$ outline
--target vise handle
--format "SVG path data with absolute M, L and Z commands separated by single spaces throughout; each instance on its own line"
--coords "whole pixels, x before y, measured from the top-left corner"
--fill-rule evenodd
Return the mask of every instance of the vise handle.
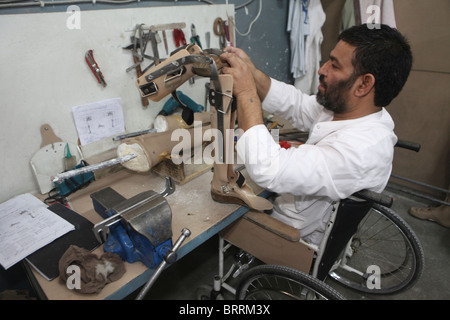
M 161 263 L 148 281 L 140 292 L 136 298 L 136 300 L 142 300 L 153 285 L 168 263 L 173 263 L 177 259 L 176 252 L 187 237 L 191 236 L 191 232 L 188 228 L 184 228 L 181 233 L 181 235 L 176 242 L 173 247 L 171 251 L 167 254 L 165 258 Z

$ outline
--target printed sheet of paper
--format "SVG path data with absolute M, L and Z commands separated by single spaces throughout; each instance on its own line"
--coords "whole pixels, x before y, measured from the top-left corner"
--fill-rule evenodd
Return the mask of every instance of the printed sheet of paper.
M 125 131 L 124 119 L 121 98 L 114 98 L 93 103 L 74 107 L 72 109 L 73 114 L 77 130 L 80 140 L 82 146 L 121 133 Z
M 31 194 L 27 193 L 15 197 L 1 204 L 0 205 L 0 263 L 6 270 L 32 253 L 55 240 L 70 231 L 75 229 L 74 226 L 51 211 L 47 209 L 47 205 Z

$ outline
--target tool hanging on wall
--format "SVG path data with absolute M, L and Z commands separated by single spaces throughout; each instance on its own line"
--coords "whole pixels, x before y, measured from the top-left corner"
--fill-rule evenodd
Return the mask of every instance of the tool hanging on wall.
M 154 58 L 154 64 L 157 65 L 160 63 L 160 60 L 158 48 L 158 39 L 157 41 L 158 36 L 157 32 L 154 32 L 150 31 L 150 39 L 152 47 Z M 159 42 L 161 42 L 160 40 Z
M 167 36 L 166 31 L 169 30 L 176 30 L 176 29 L 180 30 L 186 27 L 186 24 L 183 22 L 179 23 L 174 23 L 164 24 L 154 25 L 150 26 L 150 30 L 151 32 L 155 32 L 156 34 L 160 31 L 162 31 L 164 44 L 167 56 L 168 54 L 169 56 L 169 50 L 167 40 Z
M 224 23 L 222 19 L 220 18 L 216 18 L 214 22 L 213 29 L 214 34 L 218 36 L 219 36 L 220 49 L 224 49 L 226 46 L 226 39 L 225 34 Z
M 178 29 L 174 29 L 173 35 L 174 37 L 175 45 L 177 48 L 181 46 L 185 46 L 187 44 L 184 33 L 183 32 L 181 29 L 177 28 Z
M 105 81 L 102 73 L 99 67 L 94 58 L 93 51 L 94 50 L 88 50 L 85 55 L 85 59 L 87 63 L 97 79 L 100 84 L 104 87 L 107 85 Z
M 191 24 L 191 35 L 190 42 L 195 45 L 197 45 L 201 50 L 202 48 L 202 47 L 199 36 L 197 34 L 196 29 L 194 24 Z M 190 85 L 195 83 L 195 77 L 191 77 L 189 80 Z
M 169 55 L 168 46 L 166 31 L 167 30 L 162 30 L 164 44 L 166 53 L 166 55 Z
M 158 45 L 161 41 L 158 31 L 162 31 L 164 44 L 167 55 L 168 53 L 168 45 L 167 41 L 166 30 L 185 27 L 185 23 L 174 23 L 170 24 L 165 24 L 148 26 L 144 24 L 137 24 L 130 39 L 132 43 L 122 49 L 131 51 L 134 64 L 127 68 L 126 72 L 136 69 L 138 78 L 151 67 L 160 63 L 162 59 L 160 57 L 158 49 Z M 147 45 L 150 41 L 152 48 L 153 56 L 146 54 Z M 150 101 L 145 97 L 141 97 L 142 106 L 148 106 Z M 143 66 L 145 59 L 152 61 L 147 66 Z
M 122 48 L 127 50 L 131 50 L 133 58 L 133 62 L 134 62 L 133 66 L 129 67 L 127 70 L 127 72 L 133 68 L 137 69 L 136 70 L 137 76 L 138 78 L 143 74 L 142 71 L 140 63 L 142 62 L 143 58 L 138 53 L 137 49 L 140 48 L 140 43 L 142 42 L 138 42 L 134 34 L 131 38 L 131 44 L 126 47 Z M 149 102 L 147 98 L 141 97 L 141 102 L 144 107 L 148 106 Z
M 220 48 L 223 49 L 227 46 L 233 46 L 233 44 L 231 41 L 230 34 L 229 25 L 228 21 L 225 21 L 220 18 L 216 18 L 214 22 L 213 28 L 214 34 L 220 37 Z
M 158 43 L 162 42 L 158 33 L 160 31 L 162 31 L 166 51 L 168 54 L 168 48 L 166 30 L 180 30 L 187 25 L 184 23 L 176 23 L 156 25 L 148 26 L 144 24 L 138 24 L 133 31 L 133 36 L 131 36 L 131 44 L 123 48 L 124 49 L 132 50 L 133 54 L 139 59 L 136 63 L 125 70 L 128 72 L 140 64 L 143 73 L 151 67 L 151 66 L 159 64 L 160 60 L 158 49 Z M 153 56 L 146 55 L 146 49 L 149 42 L 152 44 Z M 153 61 L 153 63 L 143 68 L 142 64 L 146 58 Z
M 210 36 L 211 38 L 210 32 L 206 32 L 205 34 L 206 44 L 206 48 L 210 48 Z
M 70 151 L 70 148 L 68 143 L 67 142 L 64 151 L 64 160 L 63 158 L 64 164 L 64 169 L 65 171 L 73 169 L 77 164 L 77 161 L 76 156 L 72 155 Z
M 151 33 L 147 30 L 150 29 L 143 24 L 138 24 L 135 28 L 133 34 L 130 38 L 131 44 L 122 48 L 126 50 L 131 50 L 132 54 L 136 58 L 134 64 L 126 69 L 126 72 L 128 72 L 135 68 L 140 67 L 145 58 L 153 61 L 155 60 L 153 56 L 150 56 L 145 53 L 147 46 L 149 40 L 150 42 Z
M 190 40 L 192 44 L 196 44 L 197 45 L 202 49 L 202 47 L 199 36 L 197 34 L 196 29 L 194 24 L 191 24 L 191 36 Z

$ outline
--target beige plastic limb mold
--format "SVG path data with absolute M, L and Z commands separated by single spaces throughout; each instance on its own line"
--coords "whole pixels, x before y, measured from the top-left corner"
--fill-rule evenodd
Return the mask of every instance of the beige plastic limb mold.
M 158 133 L 159 132 L 172 131 L 179 128 L 185 129 L 192 128 L 195 122 L 201 122 L 202 126 L 210 125 L 211 121 L 211 116 L 209 112 L 199 112 L 194 114 L 194 123 L 190 125 L 186 124 L 181 115 L 171 115 L 167 116 L 159 115 L 155 118 L 154 127 Z
M 118 156 L 124 156 L 130 154 L 134 154 L 138 156 L 134 159 L 121 164 L 126 168 L 138 172 L 144 172 L 148 171 L 166 158 L 170 158 L 175 147 L 179 147 L 179 151 L 194 148 L 201 146 L 202 142 L 201 139 L 194 139 L 194 131 L 196 128 L 192 127 L 187 129 L 181 138 L 177 135 L 173 136 L 173 131 L 169 131 L 157 133 L 151 133 L 132 138 L 126 139 L 117 149 Z M 202 136 L 211 127 L 208 125 L 201 126 Z
M 186 49 L 182 49 L 173 55 L 168 59 L 147 71 L 147 72 L 136 80 L 136 85 L 141 93 L 142 97 L 147 97 L 153 101 L 158 101 L 170 94 L 195 74 L 192 71 L 192 65 L 183 65 L 185 66 L 178 65 L 177 61 L 191 55 Z M 150 78 L 151 74 L 159 70 L 165 70 L 162 68 L 171 68 L 172 71 L 156 78 Z
M 125 156 L 129 154 L 134 154 L 138 157 L 121 164 L 126 168 L 137 172 L 147 172 L 150 168 L 150 164 L 146 155 L 144 151 L 140 145 L 136 143 L 129 144 L 123 143 L 117 148 L 117 153 L 118 157 Z
M 200 47 L 193 44 L 191 44 L 178 51 L 161 63 L 150 69 L 143 75 L 137 79 L 136 84 L 142 96 L 147 97 L 153 101 L 159 101 L 176 90 L 181 85 L 195 75 L 206 77 L 210 76 L 210 66 L 213 60 L 216 65 L 217 71 L 221 69 L 223 65 L 217 54 L 208 54 L 202 51 Z

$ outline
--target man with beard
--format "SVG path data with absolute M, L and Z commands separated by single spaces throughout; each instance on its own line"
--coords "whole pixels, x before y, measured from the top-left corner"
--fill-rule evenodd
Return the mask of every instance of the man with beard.
M 328 60 L 319 70 L 320 82 L 316 96 L 305 95 L 293 86 L 270 78 L 254 66 L 247 54 L 240 49 L 228 47 L 221 56 L 230 66 L 223 69 L 224 73 L 232 75 L 234 80 L 233 93 L 237 101 L 239 127 L 244 131 L 237 144 L 238 157 L 244 161 L 249 175 L 255 183 L 277 194 L 272 216 L 299 229 L 303 239 L 316 245 L 320 244 L 328 220 L 339 199 L 343 199 L 358 191 L 365 189 L 377 192 L 383 191 L 388 181 L 392 169 L 393 151 L 397 138 L 393 131 L 395 124 L 385 108 L 399 93 L 407 80 L 412 64 L 411 49 L 406 39 L 395 29 L 382 25 L 378 30 L 361 24 L 340 33 L 339 39 Z M 263 123 L 262 109 L 288 119 L 297 129 L 310 132 L 306 143 L 297 148 L 283 149 L 276 143 Z

